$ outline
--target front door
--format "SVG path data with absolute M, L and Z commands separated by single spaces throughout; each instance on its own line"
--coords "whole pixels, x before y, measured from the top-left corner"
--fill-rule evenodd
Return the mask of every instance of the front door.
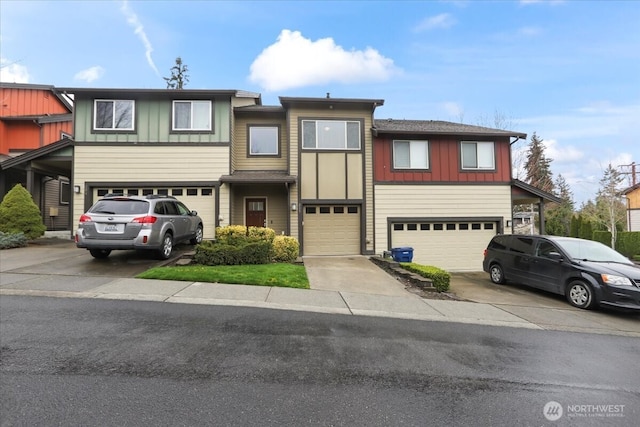
M 252 226 L 257 227 L 266 227 L 266 198 L 247 198 L 246 201 L 246 226 L 248 227 Z

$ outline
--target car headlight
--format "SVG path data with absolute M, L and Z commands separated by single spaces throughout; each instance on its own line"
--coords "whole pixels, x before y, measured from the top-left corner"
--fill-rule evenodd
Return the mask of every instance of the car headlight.
M 606 274 L 601 274 L 602 279 L 604 283 L 606 283 L 610 285 L 625 286 L 632 286 L 632 283 L 630 279 L 626 277 L 619 276 Z

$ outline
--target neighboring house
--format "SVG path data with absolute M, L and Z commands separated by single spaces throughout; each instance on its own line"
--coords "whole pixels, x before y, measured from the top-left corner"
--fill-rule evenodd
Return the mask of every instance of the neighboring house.
M 627 231 L 640 231 L 640 183 L 632 186 L 624 190 L 622 193 L 627 200 Z
M 61 92 L 73 95 L 75 105 L 73 171 L 73 216 L 76 220 L 98 198 L 108 193 L 159 194 L 173 195 L 203 217 L 205 238 L 215 238 L 215 227 L 234 224 L 271 227 L 279 234 L 290 235 L 300 240 L 302 255 L 340 255 L 379 254 L 397 246 L 414 246 L 414 260 L 452 270 L 481 270 L 482 251 L 493 234 L 510 230 L 512 203 L 538 203 L 558 199 L 511 179 L 510 143 L 525 134 L 444 122 L 389 120 L 374 120 L 375 109 L 384 103 L 379 99 L 306 98 L 280 97 L 280 106 L 262 106 L 260 94 L 233 90 L 187 90 L 60 88 Z
M 71 194 L 70 190 L 71 150 L 55 153 L 50 146 L 60 147 L 59 141 L 68 140 L 72 132 L 72 106 L 69 100 L 56 91 L 53 86 L 28 84 L 0 83 L 0 198 L 15 185 L 21 183 L 31 193 L 43 216 L 43 220 L 48 230 L 69 229 L 70 223 L 69 207 Z M 37 158 L 36 163 L 31 161 Z

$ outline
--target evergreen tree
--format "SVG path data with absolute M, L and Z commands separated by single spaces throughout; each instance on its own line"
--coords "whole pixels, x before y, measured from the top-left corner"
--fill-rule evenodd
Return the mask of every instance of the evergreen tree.
M 621 199 L 620 187 L 623 181 L 623 176 L 610 163 L 600 179 L 600 186 L 596 198 L 596 210 L 595 214 L 599 223 L 605 226 L 608 231 L 610 231 L 612 236 L 611 247 L 614 247 L 617 239 L 617 231 L 621 229 L 625 221 L 625 206 Z
M 34 239 L 43 235 L 46 229 L 43 223 L 40 210 L 33 200 L 31 194 L 20 184 L 16 184 L 4 197 L 0 205 L 0 231 L 7 233 L 14 234 L 23 233 L 29 239 Z
M 574 206 L 573 195 L 568 184 L 562 175 L 558 175 L 555 184 L 556 195 L 563 200 L 561 203 L 555 203 L 548 205 L 544 212 L 547 219 L 546 226 L 546 230 L 547 234 L 566 236 L 570 236 L 572 232 L 572 223 L 574 215 Z
M 175 89 L 182 90 L 189 81 L 188 70 L 187 64 L 183 64 L 181 57 L 177 57 L 175 61 L 175 65 L 170 69 L 171 73 L 171 77 L 162 77 L 167 83 L 167 89 Z
M 552 159 L 548 159 L 545 154 L 544 149 L 543 140 L 534 132 L 531 138 L 527 153 L 527 158 L 524 166 L 526 173 L 526 182 L 531 185 L 543 191 L 552 192 L 554 188 L 552 173 L 550 167 Z

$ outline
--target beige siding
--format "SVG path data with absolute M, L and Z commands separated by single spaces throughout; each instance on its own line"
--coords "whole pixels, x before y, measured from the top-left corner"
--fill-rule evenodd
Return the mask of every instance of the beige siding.
M 236 118 L 234 127 L 233 164 L 234 170 L 288 170 L 288 153 L 286 149 L 287 133 L 285 120 L 280 120 L 258 119 L 242 117 Z M 274 157 L 266 156 L 262 157 L 258 156 L 248 157 L 248 125 L 266 125 L 279 126 L 280 137 L 279 146 L 280 157 Z
M 157 147 L 145 146 L 141 147 L 133 146 L 75 146 L 74 181 L 71 185 L 78 185 L 83 189 L 86 182 L 162 182 L 215 181 L 222 175 L 228 173 L 229 161 L 229 148 L 224 146 L 191 147 L 185 146 L 175 147 L 165 146 Z M 74 194 L 74 221 L 84 212 L 84 194 Z M 221 190 L 221 198 L 220 203 L 221 213 L 229 211 L 228 202 L 228 191 Z M 226 200 L 222 196 L 226 194 Z
M 419 218 L 500 217 L 505 221 L 511 219 L 511 190 L 509 185 L 453 185 L 449 186 L 441 185 L 375 185 L 376 216 L 375 227 L 375 253 L 381 253 L 388 248 L 387 231 L 387 218 L 394 217 Z
M 301 158 L 301 190 L 303 199 L 314 199 L 318 198 L 317 191 L 317 157 L 316 153 L 302 153 Z
M 633 209 L 627 211 L 628 215 L 628 219 L 629 225 L 628 231 L 640 231 L 640 209 Z
M 363 184 L 364 176 L 363 178 L 362 156 L 359 154 L 347 154 L 347 199 L 363 199 Z
M 318 199 L 334 199 L 332 200 L 346 199 L 346 182 L 345 153 L 318 153 Z M 303 172 L 303 177 L 306 176 L 306 172 Z
M 287 215 L 288 209 L 287 194 L 280 185 L 264 185 L 257 188 L 249 187 L 235 187 L 233 191 L 233 212 L 231 224 L 238 225 L 245 225 L 245 200 L 248 198 L 266 198 L 266 215 L 267 227 L 272 228 L 278 235 L 287 233 Z

